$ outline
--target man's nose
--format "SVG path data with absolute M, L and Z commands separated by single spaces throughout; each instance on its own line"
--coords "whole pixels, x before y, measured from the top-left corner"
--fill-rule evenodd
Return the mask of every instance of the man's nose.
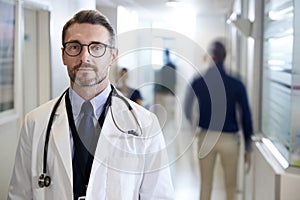
M 91 56 L 89 52 L 88 47 L 87 45 L 83 45 L 82 48 L 80 55 L 81 56 L 81 60 L 84 61 L 89 61 L 90 60 L 90 56 Z

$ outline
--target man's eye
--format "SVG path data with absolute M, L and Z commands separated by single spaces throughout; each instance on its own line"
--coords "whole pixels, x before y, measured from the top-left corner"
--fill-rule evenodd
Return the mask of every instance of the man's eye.
M 92 45 L 91 48 L 93 51 L 99 51 L 103 49 L 103 45 Z
M 79 46 L 77 45 L 72 45 L 68 48 L 71 50 L 75 50 L 79 49 Z

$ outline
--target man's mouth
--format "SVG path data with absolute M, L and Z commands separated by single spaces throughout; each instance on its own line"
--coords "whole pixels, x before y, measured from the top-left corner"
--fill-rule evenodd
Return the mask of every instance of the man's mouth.
M 88 71 L 86 72 L 91 71 L 95 71 L 95 67 L 89 64 L 83 63 L 82 63 L 76 66 L 76 68 L 77 71 Z
M 78 71 L 94 71 L 94 68 L 90 67 L 80 67 L 79 66 Z

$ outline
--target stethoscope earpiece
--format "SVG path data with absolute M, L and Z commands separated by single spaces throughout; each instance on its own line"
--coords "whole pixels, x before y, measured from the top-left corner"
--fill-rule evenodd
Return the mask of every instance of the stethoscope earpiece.
M 49 187 L 51 183 L 51 178 L 48 176 L 44 174 L 41 174 L 39 177 L 38 184 L 40 188 L 47 187 Z

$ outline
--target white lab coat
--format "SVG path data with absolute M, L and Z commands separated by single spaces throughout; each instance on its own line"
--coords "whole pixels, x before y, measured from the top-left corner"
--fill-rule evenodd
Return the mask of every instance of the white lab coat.
M 110 111 L 108 111 L 98 142 L 93 163 L 87 191 L 86 199 L 93 200 L 115 200 L 174 199 L 174 193 L 168 165 L 167 155 L 165 143 L 157 119 L 154 114 L 149 112 L 140 106 L 128 100 L 132 106 L 142 128 L 142 136 L 134 136 L 120 132 L 113 123 Z M 38 178 L 42 172 L 43 164 L 43 157 L 45 136 L 47 124 L 53 107 L 57 99 L 47 103 L 27 114 L 21 131 L 19 144 L 17 150 L 14 169 L 9 190 L 8 199 L 17 200 L 73 200 L 72 149 L 69 127 L 64 98 L 63 98 L 57 110 L 52 127 L 49 143 L 47 165 L 48 173 L 52 181 L 50 187 L 39 188 L 38 183 Z M 124 105 L 118 113 L 113 113 L 115 118 L 123 114 L 121 113 L 129 109 Z

